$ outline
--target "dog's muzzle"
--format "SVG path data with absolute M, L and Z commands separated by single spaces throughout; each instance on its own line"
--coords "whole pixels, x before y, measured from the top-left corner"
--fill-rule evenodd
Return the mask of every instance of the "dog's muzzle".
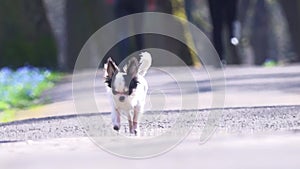
M 120 96 L 119 99 L 120 102 L 124 102 L 125 98 L 125 96 Z

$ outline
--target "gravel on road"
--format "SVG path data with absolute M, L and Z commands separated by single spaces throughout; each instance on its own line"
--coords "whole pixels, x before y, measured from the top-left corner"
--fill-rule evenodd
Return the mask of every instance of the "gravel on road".
M 33 140 L 41 140 L 57 138 L 86 137 L 90 130 L 99 131 L 99 134 L 105 136 L 105 134 L 112 130 L 112 126 L 109 113 L 89 113 L 91 114 L 71 115 L 24 120 L 0 124 L 0 143 Z M 283 131 L 300 131 L 300 106 L 272 106 L 270 107 L 254 107 L 248 108 L 246 107 L 236 108 L 216 109 L 221 115 L 216 124 L 217 126 L 217 133 L 241 135 L 247 135 L 255 133 L 263 133 Z M 183 127 L 191 128 L 192 130 L 191 134 L 199 134 L 203 129 L 207 123 L 208 117 L 212 110 L 206 109 L 202 110 L 192 110 L 174 111 L 176 110 L 160 112 L 159 111 L 151 112 L 146 112 L 143 117 L 140 125 L 141 135 L 142 137 L 157 136 L 171 129 L 175 123 Z M 127 120 L 123 120 L 120 133 L 126 135 L 128 134 L 128 129 Z M 106 123 L 100 123 L 101 120 Z M 191 117 L 197 117 L 192 119 Z

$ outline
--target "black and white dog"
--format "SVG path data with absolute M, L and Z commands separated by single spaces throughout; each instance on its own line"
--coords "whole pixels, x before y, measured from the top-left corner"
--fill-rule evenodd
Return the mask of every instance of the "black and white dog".
M 146 52 L 141 52 L 138 58 L 134 57 L 129 59 L 123 67 L 117 66 L 114 61 L 110 57 L 104 67 L 105 69 L 105 83 L 107 84 L 112 108 L 111 114 L 113 126 L 113 130 L 119 131 L 120 127 L 121 115 L 127 116 L 129 127 L 130 133 L 137 135 L 139 134 L 139 126 L 138 122 L 144 110 L 145 101 L 148 89 L 148 84 L 144 77 L 151 65 L 152 59 L 150 53 Z

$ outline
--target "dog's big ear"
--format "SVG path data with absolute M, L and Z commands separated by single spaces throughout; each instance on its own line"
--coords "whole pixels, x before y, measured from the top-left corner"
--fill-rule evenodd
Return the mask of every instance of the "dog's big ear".
M 118 68 L 114 61 L 110 58 L 108 58 L 107 62 L 104 66 L 105 72 L 104 76 L 105 78 L 105 82 L 109 88 L 110 87 L 112 86 L 112 79 L 114 75 L 116 72 L 117 70 L 118 72 Z
M 115 73 L 118 69 L 118 68 L 114 61 L 109 57 L 105 66 L 106 71 L 107 75 L 108 78 L 112 78 Z
M 138 72 L 139 64 L 138 60 L 136 58 L 132 58 L 128 61 L 128 65 L 126 70 L 128 75 L 132 76 L 130 77 L 132 78 L 136 77 Z

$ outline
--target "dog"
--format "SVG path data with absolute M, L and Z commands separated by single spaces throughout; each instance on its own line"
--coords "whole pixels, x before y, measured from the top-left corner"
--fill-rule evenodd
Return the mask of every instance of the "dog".
M 105 72 L 105 82 L 107 86 L 110 100 L 112 108 L 111 114 L 113 129 L 118 132 L 120 129 L 121 115 L 126 115 L 128 120 L 129 126 L 129 132 L 132 134 L 139 135 L 139 121 L 144 111 L 145 102 L 148 89 L 148 84 L 144 77 L 146 74 L 152 63 L 152 58 L 150 52 L 141 52 L 138 57 L 133 57 L 124 62 L 123 60 L 124 66 L 119 66 L 123 64 L 121 63 L 118 67 L 112 58 L 108 58 L 107 62 L 104 66 Z

